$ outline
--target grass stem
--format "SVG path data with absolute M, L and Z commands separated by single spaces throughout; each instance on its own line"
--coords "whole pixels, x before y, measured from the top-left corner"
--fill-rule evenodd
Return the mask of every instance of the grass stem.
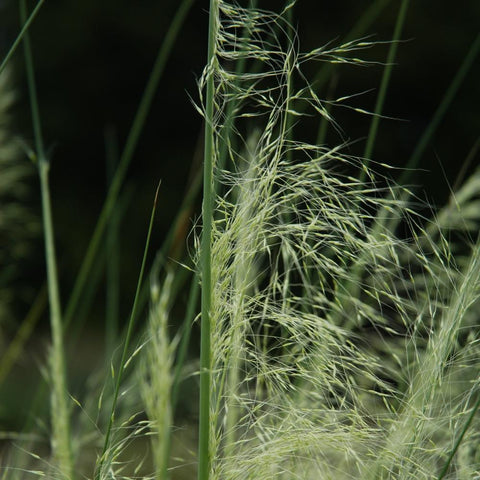
M 214 143 L 214 91 L 215 47 L 219 9 L 218 0 L 211 0 L 209 14 L 208 56 L 207 60 L 208 70 L 205 119 L 204 172 L 202 215 L 203 224 L 201 246 L 201 326 L 200 377 L 199 447 L 198 452 L 198 480 L 208 480 L 210 467 L 209 443 L 210 437 L 210 405 L 211 359 L 210 344 L 211 328 L 210 313 L 212 297 L 211 272 L 211 246 L 213 207 L 213 185 Z
M 65 357 L 62 320 L 61 315 L 60 297 L 57 271 L 52 213 L 48 175 L 49 169 L 49 162 L 45 154 L 36 88 L 33 62 L 29 34 L 26 29 L 23 37 L 24 45 L 27 79 L 30 99 L 38 169 L 40 180 L 42 211 L 47 269 L 47 282 L 48 288 L 52 337 L 52 347 L 50 355 L 50 370 L 52 385 L 51 399 L 52 445 L 53 454 L 56 459 L 63 478 L 70 480 L 74 478 L 73 460 L 71 447 L 69 417 L 67 401 L 67 395 Z M 22 25 L 26 23 L 27 13 L 25 0 L 20 1 L 20 14 Z
M 7 53 L 0 66 L 0 74 L 2 73 L 9 61 L 12 56 L 15 52 L 18 46 L 23 39 L 29 28 L 31 24 L 36 17 L 45 1 L 46 0 L 39 0 L 39 1 L 30 15 L 26 18 L 20 31 L 14 42 Z
M 404 24 L 409 3 L 409 0 L 402 0 L 396 23 L 392 40 L 388 53 L 385 67 L 383 73 L 379 91 L 372 119 L 365 149 L 363 156 L 367 167 L 372 154 L 381 114 L 383 107 L 398 47 L 398 43 L 402 30 Z M 366 171 L 364 168 L 360 175 L 360 181 L 363 182 L 366 176 Z
M 194 0 L 184 0 L 177 11 L 159 51 L 135 116 L 123 151 L 120 158 L 118 167 L 110 185 L 108 194 L 98 220 L 92 237 L 76 280 L 65 314 L 65 322 L 66 326 L 70 323 L 80 301 L 81 297 L 100 247 L 102 238 L 126 176 L 127 171 L 132 159 L 161 77 L 170 54 L 181 27 Z

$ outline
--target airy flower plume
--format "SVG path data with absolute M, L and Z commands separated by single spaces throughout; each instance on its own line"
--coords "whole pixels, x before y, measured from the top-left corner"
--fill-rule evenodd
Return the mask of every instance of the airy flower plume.
M 428 478 L 444 464 L 471 408 L 477 384 L 454 381 L 452 371 L 471 372 L 475 347 L 460 340 L 466 314 L 478 301 L 478 245 L 469 263 L 462 268 L 451 257 L 451 247 L 438 223 L 426 221 L 409 209 L 408 193 L 344 152 L 344 143 L 330 149 L 301 140 L 305 115 L 314 112 L 331 120 L 330 115 L 303 71 L 309 61 L 364 64 L 351 54 L 372 45 L 362 40 L 334 47 L 330 45 L 302 54 L 284 17 L 219 1 L 215 53 L 199 82 L 201 93 L 209 78 L 214 77 L 214 116 L 209 118 L 204 107 L 199 107 L 214 131 L 214 209 L 211 244 L 212 268 L 210 450 L 212 479 L 348 478 Z M 359 181 L 352 172 L 366 171 L 366 181 Z M 397 235 L 399 223 L 408 234 Z

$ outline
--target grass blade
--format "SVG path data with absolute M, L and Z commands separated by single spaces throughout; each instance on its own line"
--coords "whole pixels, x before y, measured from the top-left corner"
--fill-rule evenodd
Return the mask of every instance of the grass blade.
M 29 28 L 31 24 L 36 17 L 40 10 L 45 0 L 39 0 L 36 6 L 29 16 L 26 18 L 21 30 L 6 55 L 0 66 L 0 74 L 2 73 L 9 61 L 12 56 L 15 52 L 18 46 L 23 39 Z
M 372 154 L 377 132 L 380 119 L 391 74 L 402 29 L 404 24 L 409 3 L 409 0 L 402 0 L 398 15 L 392 40 L 387 57 L 386 63 L 383 74 L 371 124 L 363 156 L 365 160 L 365 166 L 367 166 Z M 366 175 L 366 170 L 362 170 L 360 177 L 360 181 L 364 182 Z
M 158 54 L 134 119 L 114 177 L 91 239 L 79 272 L 65 312 L 65 325 L 68 326 L 71 321 L 76 310 L 93 264 L 98 253 L 103 235 L 125 179 L 128 168 L 131 162 L 156 91 L 167 61 L 171 53 L 174 41 L 178 35 L 181 27 L 194 0 L 183 0 L 169 28 Z
M 105 436 L 104 446 L 97 469 L 95 476 L 97 480 L 103 478 L 103 471 L 106 458 L 105 457 L 109 446 L 112 429 L 114 423 L 116 407 L 125 365 L 135 322 L 137 314 L 137 309 L 140 292 L 142 285 L 147 256 L 149 248 L 151 235 L 157 206 L 160 182 L 157 187 L 148 229 L 142 262 L 137 283 L 136 291 L 125 337 L 123 345 L 122 354 L 116 379 L 108 425 Z

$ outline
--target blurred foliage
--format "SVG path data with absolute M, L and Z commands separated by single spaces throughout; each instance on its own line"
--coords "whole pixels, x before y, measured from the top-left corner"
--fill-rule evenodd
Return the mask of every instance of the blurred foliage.
M 52 158 L 51 181 L 63 296 L 68 295 L 102 204 L 106 192 L 105 130 L 113 127 L 121 150 L 157 51 L 178 5 L 177 1 L 49 0 L 43 7 L 31 30 L 41 112 L 46 142 Z M 192 174 L 192 161 L 202 125 L 188 97 L 197 98 L 195 83 L 206 58 L 207 1 L 195 1 L 168 64 L 129 172 L 127 183 L 132 192 L 121 226 L 121 251 L 122 313 L 126 314 L 133 295 L 133 283 L 141 260 L 142 246 L 155 185 L 162 178 L 158 219 L 154 229 L 153 248 L 159 247 L 170 226 Z M 385 115 L 399 119 L 381 121 L 374 157 L 376 161 L 402 166 L 410 154 L 478 31 L 479 1 L 469 0 L 458 9 L 449 2 L 413 2 L 409 10 L 384 110 Z M 429 196 L 436 202 L 444 202 L 462 164 L 478 135 L 480 125 L 475 101 L 480 92 L 478 61 L 470 73 L 426 155 L 414 183 L 425 185 Z M 302 50 L 344 38 L 361 15 L 373 2 L 300 0 L 295 8 L 295 18 L 300 30 Z M 382 71 L 382 65 L 359 69 L 339 67 L 334 96 L 365 92 L 355 99 L 355 106 L 373 110 Z M 22 54 L 18 51 L 13 60 L 17 87 L 20 93 L 14 112 L 16 131 L 31 142 L 31 125 Z M 350 149 L 351 154 L 361 154 L 369 125 L 368 117 L 340 109 L 332 112 L 342 127 L 343 139 L 354 141 Z M 17 1 L 3 1 L 0 5 L 0 50 L 5 53 L 19 29 Z M 398 1 L 390 1 L 366 34 L 377 40 L 387 40 L 391 37 L 399 5 Z M 365 52 L 366 57 L 379 62 L 385 60 L 388 44 Z M 37 289 L 44 277 L 43 264 L 40 257 L 30 280 Z M 91 320 L 96 323 L 103 321 L 103 296 Z M 260 8 L 277 8 L 278 1 L 259 1 Z M 338 133 L 330 129 L 326 141 L 338 142 Z M 312 124 L 312 137 L 318 127 L 316 119 Z M 38 243 L 38 258 L 43 247 Z M 327 85 L 319 96 L 327 94 Z
M 48 0 L 31 28 L 40 106 L 46 144 L 51 156 L 51 185 L 63 303 L 68 297 L 106 194 L 106 132 L 114 131 L 121 151 L 156 54 L 178 5 L 176 0 L 139 0 L 132 2 L 121 0 Z M 200 75 L 206 58 L 207 1 L 195 1 L 168 64 L 129 172 L 120 228 L 120 319 L 125 320 L 132 302 L 155 186 L 162 179 L 157 218 L 153 233 L 153 250 L 159 248 L 168 232 L 191 179 L 200 166 L 197 151 L 203 125 L 189 98 L 197 99 L 196 77 Z M 383 114 L 399 120 L 382 120 L 374 152 L 375 161 L 400 166 L 404 165 L 478 32 L 480 1 L 467 0 L 458 8 L 450 2 L 411 2 Z M 477 140 L 480 127 L 478 112 L 480 65 L 476 62 L 423 158 L 421 168 L 411 182 L 423 186 L 433 203 L 444 204 L 467 156 Z M 300 49 L 307 50 L 324 43 L 342 41 L 367 7 L 375 2 L 299 0 L 294 12 L 301 36 Z M 338 68 L 333 95 L 338 96 L 360 93 L 352 102 L 361 109 L 373 109 L 382 72 L 381 64 L 361 69 L 344 66 Z M 24 359 L 3 390 L 1 419 L 22 408 L 18 398 L 26 399 L 33 384 L 31 360 L 37 365 L 43 361 L 44 353 L 37 340 L 28 345 L 29 362 Z M 32 145 L 31 119 L 22 53 L 19 49 L 12 61 L 17 98 L 12 110 L 14 132 Z M 342 128 L 341 133 L 329 128 L 326 140 L 333 145 L 341 138 L 352 141 L 347 153 L 362 154 L 370 118 L 345 109 L 336 109 L 332 113 Z M 33 253 L 21 275 L 26 289 L 10 323 L 21 323 L 45 278 L 42 240 L 39 236 Z M 0 0 L 0 53 L 4 56 L 19 30 L 17 0 Z M 391 39 L 400 1 L 385 1 L 386 7 L 365 34 L 379 41 Z M 77 342 L 90 348 L 77 350 L 72 368 L 82 379 L 94 363 L 91 352 L 100 352 L 103 343 L 90 337 L 80 338 Z M 101 287 L 89 316 L 90 326 L 104 331 L 105 290 Z M 40 211 L 37 180 L 33 174 L 24 182 L 35 194 L 22 199 L 31 209 Z M 186 235 L 198 215 L 199 200 L 196 211 L 187 219 L 175 240 L 182 245 L 189 240 Z M 378 62 L 385 61 L 388 47 L 385 43 L 365 52 L 365 57 Z M 278 8 L 278 0 L 258 2 L 265 9 Z M 312 117 L 310 136 L 315 139 L 319 120 Z M 333 86 L 327 84 L 317 95 L 324 98 Z M 14 244 L 13 229 L 4 243 Z M 471 171 L 478 161 L 475 157 L 467 170 Z

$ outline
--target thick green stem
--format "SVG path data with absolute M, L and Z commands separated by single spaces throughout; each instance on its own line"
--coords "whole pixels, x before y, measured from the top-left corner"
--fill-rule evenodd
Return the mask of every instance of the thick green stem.
M 202 214 L 203 223 L 201 249 L 201 279 L 202 285 L 201 304 L 201 342 L 200 365 L 200 401 L 199 424 L 198 480 L 208 480 L 210 469 L 210 456 L 209 452 L 210 432 L 210 405 L 211 359 L 210 345 L 211 327 L 211 320 L 210 316 L 212 292 L 211 263 L 211 243 L 213 208 L 213 187 L 214 139 L 213 115 L 214 111 L 214 88 L 215 46 L 219 13 L 218 0 L 210 0 L 207 77 L 205 124 L 204 173 L 204 184 Z

